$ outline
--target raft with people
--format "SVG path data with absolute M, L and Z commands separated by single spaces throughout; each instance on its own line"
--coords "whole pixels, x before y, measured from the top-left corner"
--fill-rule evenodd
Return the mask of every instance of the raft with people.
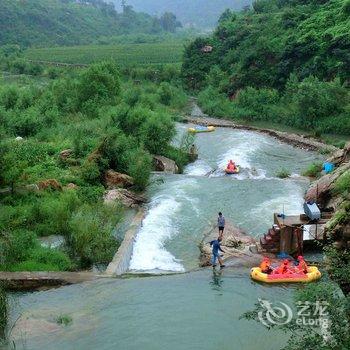
M 266 257 L 264 258 L 259 267 L 253 267 L 251 270 L 250 275 L 252 279 L 258 281 L 268 283 L 298 283 L 302 282 L 305 283 L 315 281 L 321 278 L 321 273 L 316 266 L 307 266 L 306 262 L 302 256 L 299 256 L 297 260 L 298 260 L 298 266 L 291 266 L 289 260 L 285 259 L 278 267 L 274 268 L 272 267 L 270 259 Z
M 194 126 L 196 127 L 188 128 L 188 132 L 193 133 L 200 133 L 211 132 L 215 131 L 215 127 L 213 126 Z
M 240 171 L 240 167 L 237 165 L 231 160 L 230 160 L 225 169 L 226 174 L 230 175 L 231 174 L 238 174 Z

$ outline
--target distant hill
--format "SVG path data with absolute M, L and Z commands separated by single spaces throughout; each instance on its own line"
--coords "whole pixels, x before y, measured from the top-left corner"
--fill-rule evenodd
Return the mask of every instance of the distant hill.
M 252 0 L 126 0 L 126 4 L 133 6 L 136 11 L 141 11 L 153 15 L 160 15 L 167 11 L 173 12 L 182 23 L 185 26 L 192 25 L 203 28 L 211 28 L 215 26 L 219 17 L 224 10 L 228 8 L 236 10 L 239 10 L 246 6 L 251 4 Z M 117 8 L 120 8 L 121 0 L 114 0 Z
M 109 37 L 122 34 L 143 33 L 150 33 L 154 34 L 162 31 L 158 20 L 145 13 L 137 13 L 129 9 L 124 13 L 117 13 L 113 4 L 108 4 L 101 0 L 0 0 L 0 45 L 9 44 L 18 44 L 25 47 L 32 46 L 46 46 L 77 45 L 91 43 L 102 37 Z

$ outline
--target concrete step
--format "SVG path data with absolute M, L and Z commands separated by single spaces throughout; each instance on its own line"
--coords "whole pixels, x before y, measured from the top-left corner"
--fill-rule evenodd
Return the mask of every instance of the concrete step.
M 262 247 L 266 249 L 269 248 L 275 248 L 275 247 L 280 245 L 278 244 L 277 244 L 271 240 L 272 241 L 268 241 L 264 238 L 266 237 L 260 237 L 260 243 Z
M 280 234 L 280 232 L 277 232 L 272 228 L 268 230 L 268 234 L 272 237 L 279 236 Z

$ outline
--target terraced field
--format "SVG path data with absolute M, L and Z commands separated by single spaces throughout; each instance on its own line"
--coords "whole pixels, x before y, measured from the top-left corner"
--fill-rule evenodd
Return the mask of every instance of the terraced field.
M 127 44 L 109 45 L 93 45 L 69 47 L 58 47 L 34 49 L 28 49 L 25 53 L 25 58 L 35 61 L 41 61 L 58 62 L 74 64 L 88 64 L 104 60 L 111 59 L 117 62 L 120 66 L 139 65 L 178 64 L 181 62 L 184 46 L 183 42 L 163 43 Z

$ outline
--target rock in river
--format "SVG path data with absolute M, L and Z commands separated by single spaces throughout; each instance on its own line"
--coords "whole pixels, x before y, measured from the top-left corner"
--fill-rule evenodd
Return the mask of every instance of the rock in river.
M 111 170 L 106 171 L 105 176 L 105 182 L 108 188 L 123 187 L 125 188 L 130 187 L 134 184 L 133 178 L 126 174 L 123 174 L 110 169 Z
M 225 253 L 223 253 L 223 259 L 230 263 L 226 265 L 235 266 L 247 266 L 252 267 L 257 261 L 261 260 L 261 256 L 259 254 L 255 254 L 250 251 L 249 247 L 256 244 L 255 239 L 240 229 L 229 223 L 227 223 L 225 229 L 221 245 Z M 201 253 L 200 256 L 200 266 L 202 267 L 210 265 L 211 254 L 212 250 L 209 242 L 218 237 L 218 229 L 215 227 L 205 234 L 200 246 Z
M 169 173 L 178 173 L 178 168 L 175 162 L 172 160 L 163 156 L 160 156 L 157 155 L 153 156 L 153 159 L 155 170 L 158 171 Z
M 108 204 L 108 203 L 112 203 L 116 201 L 118 201 L 125 206 L 133 208 L 138 206 L 146 202 L 146 199 L 142 196 L 134 193 L 125 189 L 119 188 L 120 189 L 116 189 L 110 190 L 105 192 L 104 198 L 104 202 Z

